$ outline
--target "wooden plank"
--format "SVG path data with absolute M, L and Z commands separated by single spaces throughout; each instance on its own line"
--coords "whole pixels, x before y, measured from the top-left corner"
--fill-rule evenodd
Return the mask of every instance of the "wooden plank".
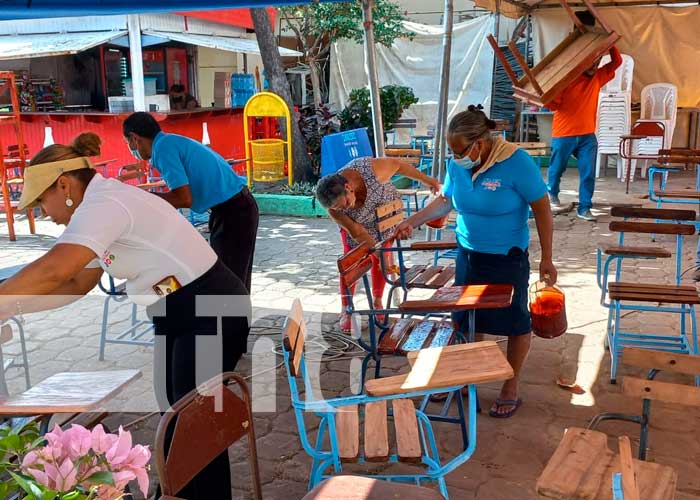
M 489 43 L 493 49 L 495 54 L 501 63 L 507 75 L 513 84 L 517 84 L 518 78 L 511 66 L 509 62 L 503 53 L 494 36 L 490 34 L 486 37 Z
M 365 275 L 371 269 L 373 264 L 371 259 L 372 258 L 368 256 L 357 265 L 344 273 L 345 274 L 341 274 L 341 286 L 349 288 Z
M 404 205 L 402 200 L 399 199 L 380 206 L 376 210 L 376 215 L 380 218 L 390 214 L 397 211 L 403 211 Z
M 420 149 L 400 148 L 386 148 L 385 151 L 385 157 L 407 157 L 414 156 L 419 157 L 422 155 L 422 151 Z
M 378 351 L 380 354 L 387 355 L 396 354 L 399 346 L 402 342 L 407 334 L 411 329 L 414 323 L 414 320 L 407 318 L 400 318 L 391 327 L 389 331 L 382 337 L 378 347 Z
M 436 348 L 445 347 L 452 344 L 456 338 L 456 333 L 452 324 L 451 321 L 443 321 L 437 325 L 436 330 L 428 347 L 431 348 Z
M 457 241 L 426 241 L 424 242 L 416 242 L 411 244 L 410 249 L 413 250 L 442 250 L 457 249 Z
M 646 208 L 622 207 L 612 207 L 611 212 L 611 216 L 615 217 L 638 218 L 642 218 L 664 220 L 696 221 L 696 212 L 692 210 L 668 209 Z
M 653 192 L 656 197 L 662 197 L 667 199 L 672 198 L 677 198 L 696 199 L 700 199 L 700 192 L 688 189 L 689 190 L 667 190 L 663 191 L 657 190 Z
M 405 276 L 404 280 L 407 284 L 411 282 L 417 276 L 424 271 L 428 267 L 425 265 L 416 265 L 404 270 Z
M 623 292 L 628 292 L 651 293 L 649 294 L 660 293 L 666 295 L 697 295 L 697 291 L 695 287 L 691 285 L 661 285 L 653 283 L 630 283 L 622 281 L 613 281 L 612 283 L 608 283 L 608 289 Z
M 524 72 L 530 85 L 532 85 L 536 92 L 541 95 L 544 93 L 536 78 L 531 69 L 528 65 L 525 59 L 519 51 L 515 43 L 511 40 L 508 44 L 509 49 Z
M 406 399 L 398 399 L 392 401 L 393 415 L 397 448 L 397 454 L 400 461 L 416 463 L 421 461 L 422 453 L 418 425 L 413 401 Z
M 336 408 L 335 421 L 339 458 L 345 462 L 356 462 L 359 455 L 359 418 L 357 405 L 353 405 Z
M 119 370 L 115 371 L 89 372 L 68 372 L 55 374 L 24 392 L 10 397 L 0 403 L 0 413 L 10 415 L 47 414 L 60 413 L 79 413 L 92 411 L 112 398 L 131 382 L 141 376 L 141 372 L 137 370 Z
M 633 377 L 625 376 L 623 379 L 623 385 L 622 389 L 623 393 L 629 396 L 645 399 L 658 400 L 688 406 L 700 406 L 700 388 L 694 386 L 690 386 L 672 383 L 649 380 Z
M 283 335 L 283 340 L 285 348 L 289 353 L 290 357 L 290 371 L 292 376 L 296 376 L 300 373 L 299 369 L 304 348 L 305 338 L 305 327 L 301 302 L 299 299 L 295 299 L 286 320 Z
M 634 366 L 646 369 L 656 369 L 691 375 L 700 374 L 700 356 L 667 352 L 630 347 L 625 347 L 623 351 L 623 364 Z
M 387 421 L 387 401 L 383 401 L 372 402 L 365 405 L 364 434 L 364 449 L 365 459 L 370 462 L 385 461 L 389 458 L 388 426 Z
M 435 326 L 435 322 L 431 321 L 422 321 L 414 326 L 413 330 L 408 335 L 400 346 L 398 352 L 404 355 L 411 351 L 416 351 L 423 348 L 431 334 Z
M 621 465 L 622 481 L 623 494 L 625 500 L 640 500 L 635 473 L 629 437 L 625 436 L 620 436 L 618 439 L 620 453 L 619 453 Z
M 569 46 L 577 39 L 581 36 L 579 32 L 572 32 L 560 43 L 552 50 L 542 58 L 538 64 L 533 67 L 533 72 L 538 75 L 553 61 Z
M 605 464 L 606 458 L 611 459 L 613 455 L 607 446 L 607 437 L 604 433 L 577 428 L 569 428 L 536 483 L 536 490 L 538 494 L 548 498 L 565 499 L 586 498 L 590 500 L 594 498 L 594 494 L 599 485 L 594 483 L 599 481 L 604 471 L 605 465 L 595 470 L 596 464 Z M 586 477 L 592 477 L 595 490 L 584 493 L 583 489 Z
M 428 284 L 432 288 L 440 288 L 445 286 L 455 275 L 456 271 L 455 267 L 449 266 L 451 267 L 444 267 L 441 273 Z
M 647 302 L 665 304 L 700 304 L 700 299 L 698 296 L 678 295 L 654 295 L 641 293 L 623 292 L 616 292 L 610 291 L 609 296 L 611 300 L 627 301 Z
M 609 255 L 640 256 L 639 257 L 669 258 L 672 256 L 671 252 L 662 247 L 647 246 L 643 247 L 629 246 L 625 245 L 621 246 L 617 245 L 606 245 L 601 247 L 604 254 Z
M 337 262 L 338 269 L 341 274 L 348 270 L 356 265 L 370 254 L 372 250 L 370 248 L 366 243 L 362 243 L 339 258 Z
M 692 235 L 695 233 L 695 227 L 689 224 L 660 223 L 642 222 L 612 221 L 609 225 L 609 230 L 616 232 L 626 232 L 650 234 Z
M 559 0 L 559 2 L 565 10 L 574 23 L 574 24 L 579 31 L 584 32 L 586 31 L 586 28 L 582 22 L 575 14 L 573 10 L 566 0 Z
M 465 349 L 461 346 L 451 346 L 440 348 L 426 348 L 414 353 L 407 353 L 412 364 L 409 373 L 395 376 L 369 380 L 365 385 L 368 394 L 374 396 L 392 395 L 431 389 L 437 389 L 496 381 L 502 381 L 513 377 L 513 372 L 504 355 L 495 342 L 475 342 Z
M 422 300 L 407 301 L 399 305 L 399 310 L 403 312 L 445 312 L 474 309 L 484 309 L 509 307 L 512 301 L 513 285 L 468 285 L 466 286 L 455 286 L 439 288 L 430 299 Z
M 600 35 L 595 33 L 578 33 L 576 37 L 564 48 L 558 58 L 554 60 L 548 65 L 536 73 L 542 87 L 549 91 L 552 85 L 552 82 L 556 83 L 559 74 L 574 68 L 580 59 L 584 58 L 589 48 L 593 46 Z M 522 86 L 524 90 L 532 92 L 533 88 L 526 84 Z M 568 39 L 566 39 L 561 43 L 566 43 Z
M 409 284 L 413 286 L 425 286 L 431 279 L 437 275 L 443 270 L 443 266 L 429 266 L 421 273 L 414 278 Z
M 404 220 L 404 215 L 403 211 L 401 212 L 378 222 L 378 231 L 381 233 L 394 228 Z

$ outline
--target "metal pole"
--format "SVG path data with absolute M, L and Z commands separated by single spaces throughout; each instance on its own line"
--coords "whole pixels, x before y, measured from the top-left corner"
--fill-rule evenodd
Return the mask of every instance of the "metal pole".
M 499 38 L 500 34 L 500 0 L 496 0 L 496 10 L 494 18 L 494 28 L 493 35 L 497 43 L 500 47 L 500 42 Z M 495 79 L 497 64 L 497 59 L 498 58 L 494 57 L 492 73 L 492 84 L 491 101 L 491 105 L 490 107 L 492 111 L 495 102 L 496 88 L 496 77 Z
M 381 109 L 380 94 L 376 63 L 376 58 L 372 11 L 374 4 L 374 0 L 362 0 L 364 35 L 365 67 L 369 82 L 375 146 L 375 152 L 377 157 L 384 157 L 384 134 Z
M 441 66 L 440 96 L 438 107 L 434 152 L 432 170 L 432 176 L 441 179 L 443 176 L 444 162 L 446 154 L 446 141 L 445 137 L 447 124 L 450 76 L 450 68 L 453 25 L 453 0 L 445 0 L 443 23 L 444 30 L 443 41 L 443 54 Z
M 146 111 L 145 98 L 145 91 L 141 37 L 141 32 L 139 15 L 130 13 L 127 17 L 127 22 L 129 42 L 131 70 L 131 75 L 133 90 L 134 111 Z

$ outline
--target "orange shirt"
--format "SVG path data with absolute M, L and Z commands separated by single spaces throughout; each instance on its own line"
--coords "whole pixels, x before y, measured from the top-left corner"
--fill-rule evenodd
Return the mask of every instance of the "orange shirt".
M 575 80 L 556 98 L 545 106 L 554 112 L 552 138 L 587 135 L 595 133 L 596 125 L 598 98 L 600 89 L 608 82 L 614 78 L 615 71 L 622 63 L 622 58 L 617 48 L 612 47 L 610 51 L 611 61 L 597 70 L 594 76 L 582 75 Z

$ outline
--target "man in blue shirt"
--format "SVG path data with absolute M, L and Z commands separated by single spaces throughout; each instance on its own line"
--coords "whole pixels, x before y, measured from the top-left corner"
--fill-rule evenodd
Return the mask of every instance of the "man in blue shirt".
M 169 189 L 167 193 L 156 193 L 177 208 L 188 208 L 200 213 L 210 210 L 209 224 L 210 244 L 224 264 L 239 277 L 250 292 L 254 249 L 259 219 L 257 204 L 246 186 L 246 179 L 236 175 L 229 164 L 216 152 L 196 141 L 186 137 L 162 132 L 158 123 L 149 113 L 137 112 L 129 116 L 123 123 L 123 133 L 132 153 L 137 159 L 148 160 L 162 176 Z

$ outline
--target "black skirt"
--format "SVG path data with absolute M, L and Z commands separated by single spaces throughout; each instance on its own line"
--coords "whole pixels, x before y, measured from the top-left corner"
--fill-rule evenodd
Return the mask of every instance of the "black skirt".
M 509 336 L 516 336 L 531 333 L 531 319 L 528 307 L 528 292 L 530 269 L 528 251 L 513 246 L 507 255 L 482 253 L 469 250 L 459 247 L 456 263 L 455 285 L 488 284 L 510 284 L 514 286 L 514 295 L 510 308 L 477 310 L 475 315 L 476 325 L 476 333 L 480 333 Z M 452 314 L 452 320 L 459 323 L 460 331 L 466 334 L 468 330 L 468 319 L 466 311 L 461 311 Z

